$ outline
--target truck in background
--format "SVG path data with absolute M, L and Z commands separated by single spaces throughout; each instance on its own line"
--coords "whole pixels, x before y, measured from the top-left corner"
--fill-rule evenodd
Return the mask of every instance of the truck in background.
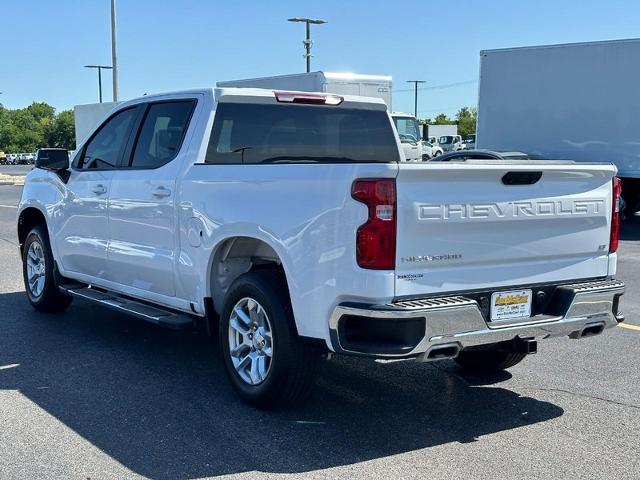
M 640 89 L 636 86 L 640 75 L 640 64 L 634 60 L 640 57 L 640 39 L 621 40 L 489 50 L 481 51 L 477 141 L 478 149 L 513 150 L 542 155 L 549 159 L 568 159 L 586 162 L 611 162 L 617 166 L 627 213 L 631 214 L 640 210 L 640 132 L 636 121 L 640 112 Z
M 423 138 L 430 141 L 433 140 L 437 142 L 437 140 L 440 136 L 451 135 L 458 135 L 458 126 L 454 124 L 455 125 L 438 125 L 422 124 L 423 134 Z
M 451 152 L 463 150 L 465 149 L 465 145 L 460 135 L 443 135 L 438 138 L 438 145 L 442 148 L 444 152 Z
M 236 87 L 274 89 L 296 91 L 330 93 L 342 95 L 355 95 L 367 97 L 380 98 L 384 101 L 390 112 L 392 112 L 392 77 L 385 75 L 375 75 L 319 71 L 313 72 L 216 82 L 218 87 Z M 430 150 L 427 150 L 420 139 L 418 123 L 414 115 L 402 113 L 391 113 L 402 144 L 405 161 L 421 161 L 430 156 Z
M 78 105 L 74 106 L 75 133 L 76 145 L 80 145 L 87 135 L 100 123 L 106 118 L 107 114 L 115 108 L 120 102 L 105 102 L 103 103 L 98 103 Z
M 430 159 L 433 155 L 430 146 L 422 144 L 419 125 L 416 118 L 412 114 L 398 112 L 394 112 L 390 114 L 402 145 L 402 148 L 406 161 L 421 161 Z
M 438 125 L 422 124 L 422 136 L 423 140 L 428 142 L 436 151 L 439 150 L 439 154 L 441 154 L 445 151 L 449 151 L 450 148 L 445 149 L 445 145 L 440 145 L 440 138 L 447 136 L 455 136 L 458 134 L 457 125 Z M 437 154 L 432 155 L 437 157 Z
M 291 90 L 298 91 L 333 93 L 343 95 L 355 95 L 368 97 L 381 98 L 391 111 L 392 107 L 392 77 L 385 75 L 373 75 L 349 73 L 316 71 L 312 72 L 246 79 L 216 82 L 218 87 L 241 87 Z

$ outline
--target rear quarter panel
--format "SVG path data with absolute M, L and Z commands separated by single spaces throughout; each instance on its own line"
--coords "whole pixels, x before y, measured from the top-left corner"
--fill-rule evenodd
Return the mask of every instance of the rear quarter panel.
M 387 301 L 394 297 L 394 272 L 363 270 L 357 266 L 355 255 L 356 230 L 367 218 L 367 208 L 351 198 L 351 185 L 355 178 L 394 178 L 397 173 L 397 164 L 279 165 L 218 165 L 196 164 L 189 169 L 182 183 L 180 213 L 182 225 L 179 260 L 179 273 L 185 292 L 191 292 L 197 302 L 210 295 L 210 261 L 216 249 L 228 238 L 242 236 L 263 240 L 273 248 L 281 259 L 286 274 L 298 331 L 303 336 L 328 339 L 328 320 L 335 305 L 346 300 L 369 299 Z M 201 247 L 194 248 L 189 245 L 188 233 L 184 228 L 194 219 L 204 227 Z

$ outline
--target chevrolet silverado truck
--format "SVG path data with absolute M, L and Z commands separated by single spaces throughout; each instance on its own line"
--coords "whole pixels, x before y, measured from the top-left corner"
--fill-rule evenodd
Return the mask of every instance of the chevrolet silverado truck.
M 513 366 L 537 350 L 537 341 L 553 337 L 580 338 L 595 335 L 623 320 L 618 304 L 625 285 L 615 279 L 619 225 L 618 200 L 620 189 L 614 165 L 547 161 L 474 160 L 412 164 L 401 162 L 401 143 L 383 100 L 351 96 L 240 88 L 220 88 L 147 96 L 119 104 L 79 146 L 70 160 L 64 151 L 44 150 L 26 180 L 16 219 L 27 299 L 37 311 L 63 312 L 76 297 L 172 329 L 199 327 L 216 337 L 230 383 L 244 401 L 265 409 L 301 402 L 309 392 L 318 360 L 340 354 L 395 360 L 454 360 L 464 369 L 490 373 Z

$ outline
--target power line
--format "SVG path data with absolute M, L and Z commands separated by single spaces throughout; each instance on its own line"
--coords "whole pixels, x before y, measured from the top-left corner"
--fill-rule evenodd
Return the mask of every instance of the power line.
M 447 84 L 435 85 L 427 87 L 418 88 L 419 91 L 428 90 L 436 90 L 449 88 L 477 83 L 479 81 L 475 79 L 470 80 L 452 83 Z M 409 89 L 397 89 L 399 90 L 394 89 L 392 93 L 397 93 L 414 92 L 413 88 Z

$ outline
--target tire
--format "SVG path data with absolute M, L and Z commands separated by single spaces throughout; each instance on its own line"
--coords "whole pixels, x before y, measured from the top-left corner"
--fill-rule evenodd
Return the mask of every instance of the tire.
M 461 351 L 454 360 L 465 370 L 477 373 L 495 373 L 512 367 L 519 363 L 526 357 L 526 353 L 513 352 L 496 348 L 484 350 Z
M 297 335 L 285 279 L 279 272 L 250 272 L 242 275 L 234 281 L 226 296 L 219 331 L 220 349 L 227 374 L 235 391 L 248 404 L 263 409 L 277 409 L 301 402 L 308 396 L 313 385 L 314 376 L 320 353 L 314 346 L 303 344 Z M 232 349 L 237 353 L 232 355 Z
M 54 270 L 54 261 L 50 246 L 48 235 L 44 226 L 38 225 L 30 231 L 24 243 L 22 256 L 23 264 L 23 278 L 27 297 L 30 303 L 36 310 L 46 312 L 61 312 L 67 309 L 73 298 L 59 291 Z

